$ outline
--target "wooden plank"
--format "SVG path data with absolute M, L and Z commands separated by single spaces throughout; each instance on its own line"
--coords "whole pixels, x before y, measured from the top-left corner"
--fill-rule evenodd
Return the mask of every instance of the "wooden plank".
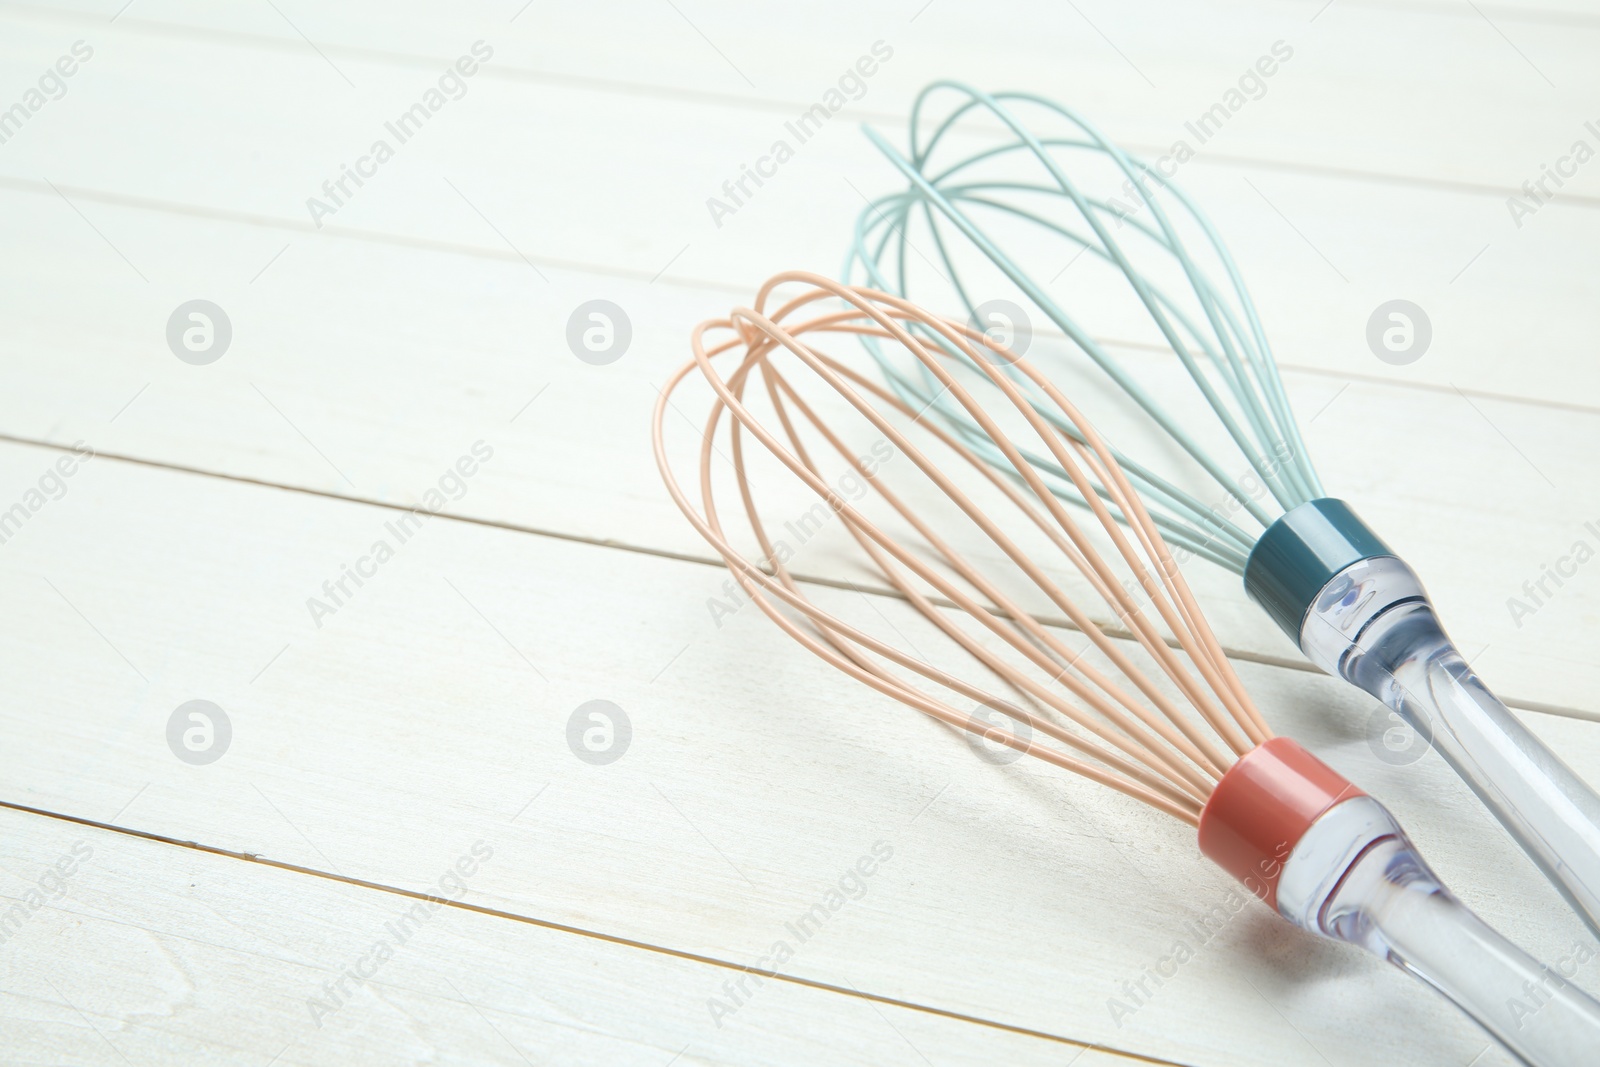
M 0 727 L 11 740 L 0 793 L 10 801 L 391 885 L 417 886 L 488 824 L 502 826 L 495 862 L 473 886 L 483 906 L 736 963 L 752 962 L 878 840 L 895 850 L 849 913 L 850 936 L 815 936 L 790 963 L 794 976 L 1185 1063 L 1267 1064 L 1305 1056 L 1305 1040 L 1337 1062 L 1375 1063 L 1435 1056 L 1470 1062 L 1484 1041 L 1443 1003 L 1383 964 L 1301 938 L 1265 912 L 1242 911 L 1153 1002 L 1117 1025 L 1107 1004 L 1229 891 L 1224 876 L 1197 861 L 1189 831 L 1089 783 L 981 761 L 938 725 L 853 687 L 747 610 L 715 627 L 704 608 L 722 578 L 703 565 L 434 518 L 318 629 L 306 601 L 387 532 L 395 511 L 96 458 L 7 545 L 0 577 L 0 671 L 9 681 Z M 1402 769 L 1385 762 L 1371 704 L 1326 678 L 1244 664 L 1245 675 L 1273 720 L 1393 806 L 1448 880 L 1491 921 L 1546 957 L 1564 950 L 1582 928 L 1459 783 L 1433 756 Z M 166 727 L 178 705 L 199 698 L 220 704 L 234 725 L 232 745 L 217 763 L 192 767 L 167 748 Z M 616 702 L 632 720 L 630 748 L 605 767 L 575 759 L 566 737 L 573 711 L 594 698 Z M 1534 724 L 1584 775 L 1600 774 L 1600 747 L 1589 724 L 1545 717 Z M 14 491 L 56 458 L 50 450 L 0 447 L 0 483 Z M 844 612 L 885 611 L 916 641 L 917 622 L 902 605 L 822 590 Z
M 1600 25 L 1591 7 L 1574 0 L 1535 8 L 1444 3 L 1341 3 L 1326 13 L 1316 0 L 1059 6 L 1028 0 L 998 0 L 976 21 L 954 7 L 910 8 L 890 1 L 794 6 L 701 0 L 674 9 L 645 0 L 609 5 L 605 12 L 577 7 L 554 10 L 481 0 L 440 8 L 422 3 L 283 6 L 279 12 L 182 0 L 157 0 L 118 16 L 118 25 L 208 42 L 259 41 L 291 50 L 331 91 L 347 87 L 334 65 L 366 58 L 424 64 L 450 60 L 449 45 L 482 37 L 495 43 L 499 57 L 491 78 L 519 76 L 558 82 L 699 95 L 802 111 L 877 39 L 892 45 L 896 56 L 849 111 L 892 120 L 904 115 L 916 90 L 936 78 L 959 77 L 986 88 L 1030 88 L 1074 104 L 1131 143 L 1164 150 L 1185 133 L 1183 125 L 1216 102 L 1279 40 L 1295 54 L 1254 96 L 1207 151 L 1296 166 L 1513 189 L 1570 144 L 1587 119 L 1597 82 L 1588 58 Z M 98 28 L 119 8 L 116 0 L 77 0 L 66 9 L 8 3 L 14 18 Z M 1592 198 L 1600 180 L 1587 175 L 1579 183 Z
M 662 1060 L 707 995 L 667 948 L 743 967 L 874 842 L 892 840 L 896 855 L 844 916 L 852 935 L 806 943 L 791 977 L 1191 1063 L 1285 1062 L 1314 1050 L 1348 1063 L 1478 1054 L 1483 1040 L 1444 1007 L 1374 963 L 1296 938 L 1266 915 L 1240 917 L 1155 1002 L 1118 1024 L 1106 1004 L 1226 893 L 1183 832 L 1081 784 L 981 763 L 927 722 L 856 694 L 743 613 L 719 629 L 706 609 L 721 576 L 696 564 L 436 519 L 320 627 L 305 606 L 399 516 L 395 512 L 104 460 L 92 461 L 3 548 L 0 581 L 20 610 L 0 624 L 0 669 L 15 681 L 4 797 L 353 877 L 422 886 L 476 827 L 506 825 L 505 863 L 480 884 L 490 908 L 652 946 L 563 955 L 541 940 L 502 949 L 511 918 L 472 916 L 449 946 L 348 1039 L 443 1048 L 475 1017 L 434 995 L 441 965 L 497 978 L 485 1014 L 526 1005 L 522 960 L 558 954 L 603 1011 L 545 999 L 506 1025 L 542 1057 Z M 459 25 L 455 15 L 410 23 L 353 9 L 194 16 L 152 4 L 144 16 L 280 37 L 276 45 L 152 26 L 94 29 L 101 62 L 6 149 L 10 370 L 0 423 L 10 433 L 319 491 L 409 505 L 480 437 L 498 450 L 452 507 L 474 518 L 668 553 L 702 552 L 663 501 L 643 445 L 644 416 L 691 323 L 778 265 L 834 266 L 843 221 L 885 171 L 842 121 L 724 232 L 709 228 L 702 198 L 787 109 L 833 79 L 842 30 L 795 9 L 786 48 L 748 93 L 704 55 L 658 46 L 708 26 L 731 54 L 770 51 L 772 11 L 694 6 L 695 25 L 650 6 L 621 37 L 582 12 L 511 41 L 435 141 L 419 141 L 338 219 L 357 239 L 310 233 L 300 202 L 416 85 Z M 1501 601 L 1599 513 L 1582 462 L 1597 394 L 1581 337 L 1562 316 L 1594 285 L 1583 254 L 1590 212 L 1557 204 L 1446 283 L 1433 277 L 1502 196 L 1440 188 L 1511 182 L 1588 92 L 1585 37 L 1548 19 L 1515 19 L 1514 36 L 1570 87 L 1534 102 L 1492 25 L 1394 10 L 1339 22 L 1303 51 L 1306 99 L 1275 93 L 1193 175 L 1264 291 L 1271 330 L 1310 371 L 1290 383 L 1328 472 L 1443 588 L 1440 597 L 1528 697 L 1592 708 L 1584 658 L 1597 613 L 1577 580 L 1523 627 L 1507 623 Z M 1370 705 L 1321 678 L 1251 666 L 1247 674 L 1274 716 L 1399 810 L 1449 879 L 1491 919 L 1548 957 L 1565 950 L 1578 926 L 1437 760 L 1391 767 Z M 1065 12 L 1086 59 L 963 30 L 969 69 L 1091 80 L 1057 90 L 1105 107 L 1119 136 L 1156 140 L 1251 49 L 1266 7 L 1244 3 L 1131 26 L 1122 13 L 1089 12 L 1162 80 L 1157 102 Z M 803 1062 L 842 1044 L 865 1060 L 908 1056 L 855 998 L 786 985 L 786 1015 L 707 1055 L 732 1062 Z M 347 888 L 311 907 L 239 860 L 205 859 L 244 870 L 203 917 L 258 915 L 273 934 L 313 907 L 293 939 L 361 948 Z M 1359 347 L 1366 312 L 1400 285 L 1438 314 L 1441 358 L 1389 371 Z M 561 333 L 571 307 L 598 294 L 621 300 L 638 322 L 634 359 L 597 369 L 569 357 Z M 172 307 L 199 294 L 223 300 L 240 326 L 232 356 L 202 369 L 173 360 L 161 335 Z M 866 101 L 895 115 L 929 70 L 950 69 L 950 14 L 932 10 Z M 604 768 L 581 763 L 564 740 L 571 709 L 595 697 L 621 701 L 636 721 L 632 753 Z M 237 745 L 207 768 L 176 760 L 164 736 L 174 708 L 198 695 L 229 707 Z M 225 950 L 164 949 L 236 1004 L 258 990 L 259 945 L 217 937 Z M 211 1011 L 152 1033 L 152 1054 L 271 1055 L 256 1031 L 240 1045 Z M 7 63 L 51 62 L 71 19 L 8 8 Z M 909 1011 L 907 1033 L 971 1059 L 1011 1052 L 976 1027 Z M 1212 599 L 1230 638 L 1254 656 L 1290 654 L 1231 590 Z M 1 500 L 24 500 L 56 453 L 0 447 Z M 115 1057 L 63 1011 L 38 1058 Z M 153 859 L 129 856 L 98 911 L 144 905 Z M 120 1020 L 180 987 L 94 977 Z M 191 933 L 182 867 L 147 911 L 170 937 Z M 1585 774 L 1600 766 L 1584 723 L 1536 723 Z M 1531 340 L 1501 323 L 1507 305 L 1540 322 L 1538 361 L 1506 368 L 1503 353 Z M 61 936 L 94 924 L 78 972 L 127 935 L 75 916 Z M 1378 161 L 1414 185 L 1365 185 L 1327 172 Z M 826 536 L 806 561 L 820 578 L 848 575 Z M 267 1034 L 305 1005 L 276 983 Z M 1473 70 L 1447 116 L 1422 87 L 1448 83 Z M 1383 56 L 1421 38 L 1441 47 L 1399 69 Z M 1555 407 L 1473 400 L 1452 386 L 1542 399 Z M 345 43 L 308 52 L 299 25 Z M 1366 382 L 1365 375 L 1432 385 L 1431 393 Z M 905 11 L 856 12 L 861 30 Z M 1482 152 L 1456 150 L 1468 117 Z M 1024 1040 L 1020 1062 L 1062 1050 Z
M 0 946 L 6 1055 L 13 1062 L 281 1064 L 484 1062 L 663 1064 L 881 1063 L 915 1061 L 924 1048 L 940 1062 L 1056 1064 L 1082 1050 L 1062 1043 L 784 981 L 766 981 L 718 1027 L 704 1003 L 739 971 L 475 911 L 475 881 L 498 860 L 503 826 L 486 820 L 480 837 L 437 856 L 435 876 L 388 892 L 9 810 L 0 810 L 0 867 L 8 873 L 0 904 L 21 909 Z M 1125 1057 L 1093 1050 L 1073 1062 L 1097 1067 L 1130 1063 Z
M 10 388 L 0 393 L 0 424 L 13 436 L 67 443 L 81 439 L 107 452 L 388 503 L 411 505 L 466 444 L 482 435 L 502 452 L 452 513 L 493 522 L 705 558 L 706 548 L 666 499 L 650 456 L 648 423 L 658 384 L 687 356 L 686 337 L 695 322 L 730 309 L 736 298 L 695 288 L 556 270 L 545 284 L 522 261 L 446 255 L 361 241 L 304 238 L 251 227 L 100 205 L 91 209 L 98 226 L 147 271 L 147 286 L 65 204 L 5 194 L 18 208 L 0 214 L 10 247 L 39 250 L 0 263 L 0 282 L 13 297 L 6 336 Z M 1600 668 L 1589 653 L 1600 618 L 1600 589 L 1587 569 L 1539 594 L 1536 614 L 1513 610 L 1512 601 L 1536 606 L 1525 589 L 1582 540 L 1597 546 L 1585 523 L 1600 523 L 1600 496 L 1586 458 L 1600 443 L 1600 425 L 1593 414 L 1291 371 L 1287 385 L 1326 485 L 1355 504 L 1424 574 L 1453 632 L 1499 690 L 1514 700 L 1596 713 Z M 1226 642 L 1244 653 L 1298 663 L 1298 654 L 1225 572 L 1199 564 L 1188 568 Z M 166 347 L 165 324 L 175 307 L 199 295 L 221 304 L 233 321 L 233 347 L 217 363 L 199 367 L 183 363 Z M 605 367 L 583 363 L 566 347 L 565 326 L 576 306 L 597 296 L 617 302 L 631 318 L 634 341 L 624 357 Z M 1132 454 L 1167 456 L 1090 375 L 1065 362 L 1060 377 L 1100 426 Z M 1128 357 L 1169 407 L 1211 418 L 1177 377 L 1174 361 L 1132 351 Z M 839 566 L 823 544 L 798 564 L 815 577 L 838 577 Z M 1553 355 L 1530 353 L 1528 364 L 1559 367 Z
M 712 220 L 706 201 L 785 132 L 771 111 L 724 103 L 506 80 L 478 80 L 387 163 L 316 229 L 307 201 L 333 202 L 322 186 L 359 161 L 392 120 L 432 85 L 415 67 L 362 57 L 346 61 L 365 89 L 353 94 L 324 67 L 311 79 L 301 54 L 112 29 L 70 94 L 6 145 L 6 172 L 20 187 L 52 199 L 146 198 L 198 210 L 265 217 L 295 233 L 355 230 L 457 245 L 533 261 L 546 273 L 579 263 L 609 273 L 699 280 L 744 289 L 781 265 L 835 272 L 863 198 L 895 188 L 890 168 L 848 122 L 832 122 L 731 218 Z M 1231 241 L 1284 363 L 1322 370 L 1600 408 L 1600 372 L 1587 357 L 1588 335 L 1569 310 L 1600 287 L 1590 255 L 1600 216 L 1569 195 L 1514 223 L 1504 194 L 1358 181 L 1321 172 L 1280 172 L 1201 156 L 1182 177 Z M 1434 348 L 1410 366 L 1391 366 L 1368 350 L 1367 323 L 1379 306 L 1400 297 L 1421 305 L 1432 321 Z M 62 46 L 64 27 L 21 15 L 4 55 L 24 65 Z M 1493 149 L 1494 160 L 1525 159 L 1501 185 L 1516 186 L 1583 132 L 1574 116 L 1568 131 L 1542 134 L 1538 150 Z M 1085 263 L 1064 274 L 1066 251 L 1040 267 L 1076 307 L 1096 307 L 1100 291 Z M 1102 314 L 1095 326 L 1101 335 L 1136 339 L 1127 320 Z M 1407 128 L 1403 136 L 1461 156 L 1460 142 Z M 134 264 L 157 254 L 134 243 L 123 251 Z M 1535 371 L 1506 353 L 1536 351 Z M 882 122 L 891 138 L 904 140 L 895 122 Z M 1300 123 L 1302 104 L 1284 107 Z M 152 124 L 151 115 L 182 117 Z

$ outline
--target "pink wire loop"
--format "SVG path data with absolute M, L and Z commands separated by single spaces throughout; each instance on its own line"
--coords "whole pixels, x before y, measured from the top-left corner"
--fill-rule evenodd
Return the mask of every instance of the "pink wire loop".
M 658 466 L 675 503 L 721 556 L 749 600 L 806 649 L 874 689 L 942 721 L 1120 790 L 1191 824 L 1234 759 L 1272 736 L 1206 622 L 1159 531 L 1101 435 L 1038 369 L 966 324 L 935 316 L 898 297 L 801 271 L 770 278 L 751 306 L 694 328 L 691 359 L 666 383 L 654 412 L 653 437 Z M 816 603 L 830 586 L 799 579 L 759 502 L 779 480 L 798 483 L 836 517 L 858 551 L 854 561 L 910 604 L 933 629 L 936 647 L 913 645 L 875 604 L 875 624 L 861 628 Z M 977 455 L 936 413 L 914 411 L 895 395 L 816 345 L 865 335 L 919 363 L 1012 465 L 1005 474 Z M 712 392 L 698 453 L 698 503 L 675 475 L 665 438 L 665 415 L 690 380 L 705 382 Z M 1022 452 L 1043 447 L 1089 505 L 1072 508 L 1054 495 Z M 1066 562 L 1127 632 L 1111 634 L 1050 573 Z M 731 476 L 739 519 L 759 551 L 750 556 L 725 528 L 718 493 Z M 1040 415 L 1012 375 L 1031 381 L 1082 440 L 1068 436 Z M 988 410 L 961 382 L 973 373 L 985 374 L 1006 402 Z M 850 447 L 864 430 L 892 449 L 893 462 L 870 463 Z M 1029 736 L 1000 729 L 962 706 L 982 705 L 1028 726 Z M 847 499 L 837 488 L 848 475 L 863 489 Z M 776 289 L 802 285 L 800 294 L 777 305 Z M 1044 538 L 1045 547 L 1023 545 L 1023 536 Z M 1073 629 L 1088 641 L 1073 647 Z

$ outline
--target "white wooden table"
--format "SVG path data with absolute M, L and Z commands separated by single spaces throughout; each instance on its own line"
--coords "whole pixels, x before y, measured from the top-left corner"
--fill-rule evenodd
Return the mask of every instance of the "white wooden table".
M 1078 106 L 1131 148 L 1160 152 L 1279 40 L 1294 55 L 1184 170 L 1250 278 L 1320 470 L 1423 571 L 1465 651 L 1581 773 L 1600 779 L 1600 562 L 1585 562 L 1528 617 L 1507 605 L 1579 541 L 1600 549 L 1599 161 L 1582 163 L 1538 205 L 1522 191 L 1584 140 L 1600 149 L 1600 8 L 1574 0 L 1515 6 L 1396 0 L 1022 3 L 900 0 L 778 6 L 714 0 L 375 2 L 81 0 L 0 7 L 0 126 L 0 511 L 22 504 L 0 547 L 0 1064 L 604 1063 L 609 1064 L 1504 1064 L 1505 1055 L 1419 986 L 1368 958 L 1302 937 L 1262 909 L 1237 916 L 1131 1017 L 1107 1007 L 1228 891 L 1183 827 L 1060 774 L 983 764 L 931 722 L 855 690 L 748 612 L 716 625 L 707 605 L 724 579 L 663 494 L 648 451 L 648 412 L 694 321 L 723 312 L 775 269 L 836 270 L 861 199 L 895 184 L 857 123 L 902 139 L 911 95 L 934 76 L 1040 92 Z M 1192 567 L 1216 626 L 1273 721 L 1390 803 L 1467 902 L 1545 959 L 1584 938 L 1583 928 L 1437 758 L 1385 762 L 1372 703 L 1309 670 L 1227 576 Z M 880 40 L 893 52 L 839 115 L 719 227 L 705 203 Z M 1363 340 L 1371 310 L 1394 297 L 1418 302 L 1434 323 L 1432 350 L 1406 367 L 1379 362 Z M 569 315 L 591 298 L 616 302 L 633 324 L 626 355 L 603 367 L 575 359 L 564 338 Z M 744 972 L 875 848 L 859 892 L 765 982 Z M 196 298 L 224 309 L 232 337 L 220 359 L 196 366 L 168 348 L 168 317 Z M 592 699 L 616 704 L 632 728 L 620 759 L 592 765 L 568 747 L 568 718 Z M 232 735 L 213 763 L 179 759 L 168 723 L 195 699 L 221 708 Z M 478 43 L 438 108 L 404 144 L 384 132 Z M 389 529 L 442 483 L 447 504 L 400 543 Z M 813 578 L 835 574 L 826 552 L 806 559 Z

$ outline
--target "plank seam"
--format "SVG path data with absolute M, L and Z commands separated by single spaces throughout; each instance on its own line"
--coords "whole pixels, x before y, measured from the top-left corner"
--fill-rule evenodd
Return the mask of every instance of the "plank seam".
M 0 798 L 0 808 L 228 859 L 236 860 L 419 901 L 426 901 L 466 912 L 527 924 L 554 931 L 743 973 L 748 972 L 791 984 L 928 1014 L 961 1022 L 1088 1050 L 1092 1049 L 1154 1067 L 1192 1067 L 1178 1061 L 1163 1059 L 973 1015 L 775 971 L 767 972 L 709 955 L 654 944 L 637 939 L 456 900 L 355 877 L 331 873 L 246 852 L 242 852 L 30 806 Z
M 726 567 L 722 558 L 634 544 L 613 539 L 539 528 L 507 521 L 440 511 L 434 517 L 460 523 L 717 568 Z M 246 475 L 206 470 L 188 465 L 96 449 L 95 456 L 136 466 L 243 484 L 408 514 L 410 507 L 332 491 L 274 482 Z M 1230 659 L 1320 676 L 1325 674 L 1307 661 L 1234 648 L 1224 644 L 1221 651 Z M 1502 701 L 1517 710 L 1600 723 L 1600 712 L 1502 695 Z M 890 588 L 860 585 L 839 579 L 795 574 L 795 579 L 812 585 L 903 600 L 904 595 Z M 68 446 L 0 431 L 0 442 L 71 453 Z M 1109 619 L 1096 621 L 1109 636 L 1132 641 L 1133 635 Z M 1033 616 L 1043 624 L 1076 631 L 1068 619 Z M 935 598 L 934 602 L 946 607 L 955 606 Z M 1168 645 L 1177 649 L 1175 640 L 1167 638 Z
M 323 235 L 360 242 L 509 263 L 527 264 L 530 260 L 557 268 L 654 284 L 657 280 L 678 288 L 726 293 L 748 300 L 750 288 L 720 281 L 536 255 L 526 256 L 514 251 L 383 232 L 331 226 L 317 227 L 310 223 L 238 211 L 185 204 L 68 185 L 52 186 L 46 182 L 0 175 L 0 187 L 27 194 L 57 196 L 66 191 L 76 198 L 118 207 L 252 226 L 307 235 Z M 1488 400 L 1600 416 L 1600 406 L 1341 371 L 1282 361 L 1278 367 L 1289 372 L 1365 383 L 1389 388 L 1468 396 Z M 1097 338 L 1105 344 L 1151 355 L 1172 355 L 1165 347 L 1113 338 Z M 1065 333 L 1040 329 L 1037 334 L 1065 340 Z
M 555 73 L 501 65 L 482 69 L 480 76 L 488 79 L 558 86 L 599 93 L 717 105 L 790 116 L 808 105 L 786 100 L 753 98 L 730 93 Z M 1211 152 L 1198 161 L 1205 165 L 1227 165 L 1478 195 L 1501 198 L 1522 195 L 1519 188 L 1470 181 L 1284 161 L 1245 155 Z M 246 48 L 299 52 L 302 42 L 285 38 L 193 26 L 134 17 L 118 21 L 119 28 L 159 37 L 198 40 Z M 324 44 L 322 50 L 342 57 L 399 67 L 436 69 L 451 59 L 338 44 Z M 46 21 L 99 25 L 101 21 L 80 13 L 60 11 L 7 0 L 0 9 L 19 12 Z M 904 115 L 849 107 L 840 113 L 905 129 Z M 1564 204 L 1591 209 L 1600 208 L 1600 195 L 1565 193 Z M 1123 146 L 1151 157 L 1163 154 L 1168 146 L 1129 140 Z M 1416 7 L 1440 15 L 1451 13 L 1443 8 Z M 1510 18 L 1509 9 L 1496 9 L 1502 17 Z M 1584 25 L 1600 26 L 1600 21 Z

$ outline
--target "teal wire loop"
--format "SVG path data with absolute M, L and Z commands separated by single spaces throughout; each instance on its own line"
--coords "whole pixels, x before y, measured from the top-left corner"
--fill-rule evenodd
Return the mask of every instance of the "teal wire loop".
M 985 258 L 1143 410 L 1222 491 L 1221 502 L 1207 504 L 1132 456 L 1116 455 L 1173 547 L 1241 573 L 1256 538 L 1283 512 L 1324 494 L 1288 402 L 1265 332 L 1236 265 L 1216 231 L 1196 204 L 1156 168 L 1127 155 L 1079 114 L 1039 96 L 1022 93 L 989 94 L 953 81 L 938 81 L 919 93 L 911 113 L 909 153 L 902 153 L 869 126 L 863 131 L 909 183 L 904 191 L 874 199 L 859 215 L 842 277 L 939 308 L 911 286 L 909 271 L 921 262 L 943 276 L 970 317 L 984 301 L 970 293 L 959 265 Z M 1093 330 L 1034 280 L 981 224 L 992 217 L 1019 221 L 1119 271 L 1270 500 L 1259 500 L 1140 384 L 1128 368 L 1096 339 Z M 920 363 L 910 369 L 896 365 L 874 338 L 862 338 L 896 395 L 914 409 L 934 413 L 989 463 L 1020 480 L 1004 455 Z M 1079 188 L 1066 163 L 1096 154 L 1127 179 L 1118 191 L 1137 200 L 1133 211 Z M 936 159 L 949 134 L 967 117 L 997 119 L 1004 143 L 943 162 Z M 1086 503 L 1072 482 L 1048 454 L 1022 453 L 1063 500 Z M 1010 375 L 1050 424 L 1073 439 L 1082 437 L 1029 379 L 1012 369 Z M 1195 259 L 1163 201 L 1198 232 L 1223 277 L 1215 280 Z M 1177 266 L 1188 289 L 1170 292 L 1153 282 L 1138 265 L 1153 254 Z M 924 112 L 935 93 L 946 100 L 953 92 L 960 100 L 923 138 Z M 919 219 L 932 237 L 932 256 L 911 245 L 907 231 Z M 1016 114 L 1024 109 L 1062 131 L 1037 136 Z M 1229 519 L 1222 504 L 1252 519 L 1258 528 L 1247 532 Z M 1064 208 L 1065 220 L 1018 202 Z M 1129 230 L 1127 247 L 1112 231 Z M 997 178 L 988 170 L 1010 168 Z

